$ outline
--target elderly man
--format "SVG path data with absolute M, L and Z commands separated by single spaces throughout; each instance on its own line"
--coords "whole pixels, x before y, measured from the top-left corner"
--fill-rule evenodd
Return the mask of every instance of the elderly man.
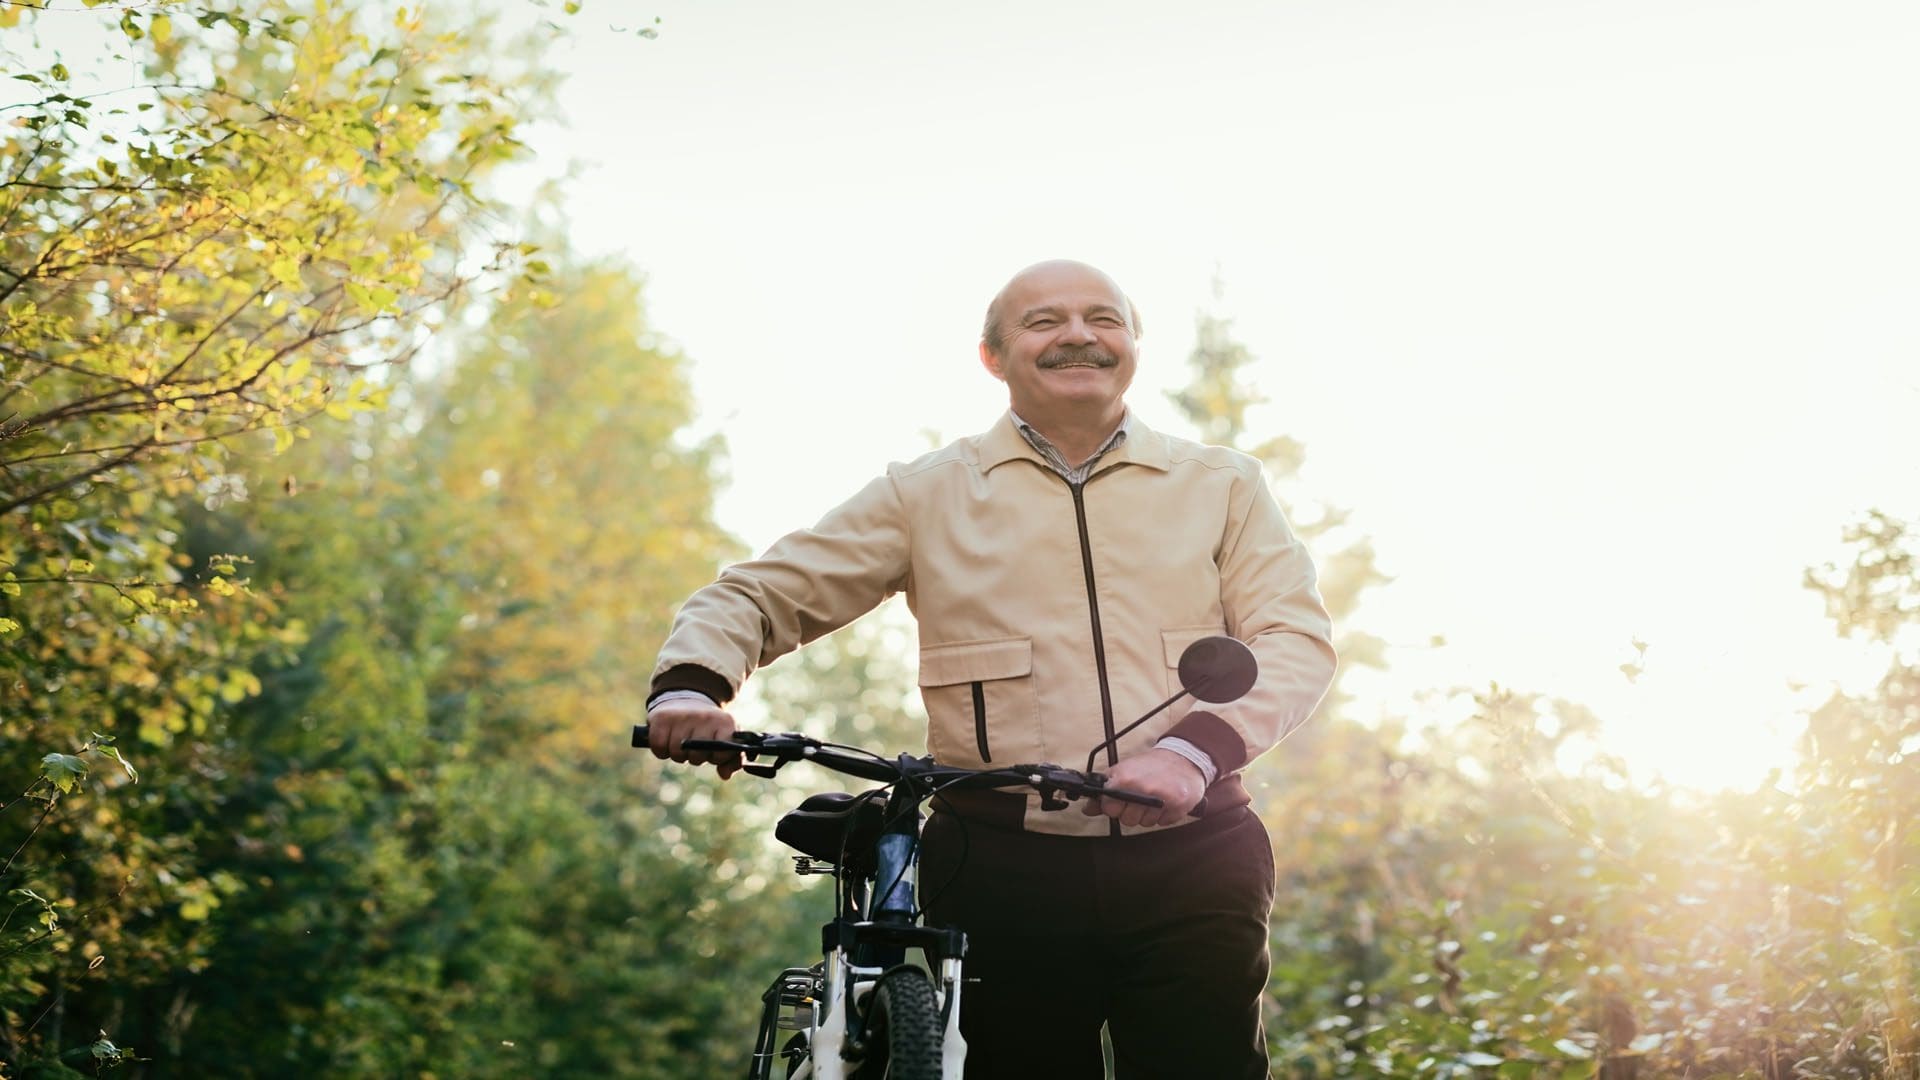
M 1130 299 L 1100 270 L 1061 260 L 1021 270 L 989 305 L 979 357 L 1008 388 L 1011 410 L 990 430 L 889 470 L 814 526 L 781 539 L 762 558 L 732 567 L 685 603 L 657 662 L 648 714 L 657 756 L 703 762 L 683 741 L 730 735 L 734 721 L 722 708 L 753 668 L 855 619 L 896 591 L 905 591 L 921 631 L 920 677 L 934 758 L 953 765 L 1078 760 L 1177 688 L 1176 660 L 1193 639 L 1225 632 L 1248 643 L 1262 670 L 1253 691 L 1230 705 L 1181 704 L 1103 751 L 1112 784 L 1159 796 L 1159 810 L 1104 799 L 1075 813 L 1042 810 L 1037 795 L 984 791 L 949 797 L 926 825 L 920 879 L 931 919 L 967 930 L 969 987 L 961 1002 L 970 1077 L 1102 1077 L 1101 1028 L 1107 1026 L 1120 1078 L 1224 1078 L 1268 1075 L 1259 1004 L 1268 971 L 1267 924 L 1273 889 L 1272 848 L 1237 772 L 1307 718 L 1328 687 L 1334 666 L 1330 627 L 1308 555 L 1290 530 L 1253 458 L 1155 433 L 1129 414 L 1123 399 L 1136 369 L 1139 320 Z

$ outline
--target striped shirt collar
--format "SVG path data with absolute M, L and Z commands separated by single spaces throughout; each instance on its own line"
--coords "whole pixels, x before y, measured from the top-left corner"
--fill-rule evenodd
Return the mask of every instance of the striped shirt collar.
M 1104 456 L 1126 440 L 1130 412 L 1123 413 L 1122 420 L 1105 442 L 1088 459 L 1077 466 L 1070 465 L 1058 449 L 1043 435 L 1010 409 L 1009 414 L 1019 432 L 1027 442 L 1042 458 L 1049 467 L 1069 483 L 1076 484 L 1084 483 Z

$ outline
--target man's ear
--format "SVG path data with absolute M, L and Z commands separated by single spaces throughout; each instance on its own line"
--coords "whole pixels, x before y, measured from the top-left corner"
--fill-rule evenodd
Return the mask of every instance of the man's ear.
M 980 360 L 987 371 L 997 379 L 1004 382 L 1006 378 L 1002 366 L 1001 359 L 984 340 L 980 342 L 979 349 Z

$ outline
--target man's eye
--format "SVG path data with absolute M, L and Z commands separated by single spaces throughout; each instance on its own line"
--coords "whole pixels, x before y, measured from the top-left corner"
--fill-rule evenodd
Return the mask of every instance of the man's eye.
M 1026 325 L 1030 328 L 1042 328 L 1049 327 L 1056 324 L 1057 320 L 1049 318 L 1038 319 L 1030 320 Z

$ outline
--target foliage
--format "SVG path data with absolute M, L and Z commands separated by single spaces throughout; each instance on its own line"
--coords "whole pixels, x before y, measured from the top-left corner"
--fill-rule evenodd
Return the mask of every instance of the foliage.
M 1500 689 L 1432 694 L 1428 716 L 1364 726 L 1343 715 L 1336 692 L 1315 722 L 1249 771 L 1279 866 L 1267 1024 L 1277 1072 L 1286 1076 L 1749 1077 L 1920 1077 L 1919 979 L 1911 927 L 1920 924 L 1920 855 L 1909 824 L 1920 810 L 1920 783 L 1906 758 L 1920 751 L 1920 679 L 1910 648 L 1920 627 L 1920 575 L 1905 526 L 1877 512 L 1847 531 L 1853 563 L 1809 573 L 1840 630 L 1910 647 L 1873 696 L 1836 698 L 1810 715 L 1797 791 L 1773 786 L 1713 797 L 1629 787 L 1623 768 L 1591 747 L 1600 719 L 1576 704 Z M 1241 379 L 1250 357 L 1220 317 L 1201 315 L 1192 384 L 1174 398 L 1210 439 L 1238 442 L 1256 398 Z M 1319 559 L 1337 623 L 1378 576 L 1364 540 Z M 1283 484 L 1296 476 L 1305 451 L 1282 436 L 1256 449 Z M 1344 523 L 1345 514 L 1327 510 L 1301 528 L 1309 538 Z M 1355 631 L 1342 633 L 1343 663 L 1354 659 Z M 1361 640 L 1363 662 L 1380 655 Z
M 405 425 L 360 424 L 348 439 L 300 448 L 285 464 L 308 477 L 299 496 L 266 502 L 216 542 L 250 550 L 315 629 L 297 665 L 263 675 L 263 694 L 235 709 L 221 750 L 237 783 L 219 817 L 236 831 L 202 857 L 249 886 L 226 901 L 206 967 L 129 997 L 125 1012 L 183 998 L 202 1007 L 185 1032 L 169 1014 L 149 1010 L 136 1029 L 180 1071 L 276 1076 L 291 1066 L 336 1074 L 711 1076 L 741 1052 L 730 1038 L 791 931 L 742 902 L 771 888 L 758 831 L 714 813 L 716 780 L 637 769 L 623 737 L 646 691 L 645 656 L 664 633 L 672 602 L 706 577 L 725 544 L 708 508 L 715 447 L 675 441 L 690 412 L 677 357 L 645 340 L 636 284 L 614 267 L 560 265 L 553 274 L 566 305 L 509 299 L 457 349 L 457 362 L 438 379 L 411 388 L 416 410 Z
M 1499 691 L 1479 695 L 1469 723 L 1416 741 L 1395 730 L 1339 725 L 1341 737 L 1370 750 L 1373 768 L 1326 770 L 1315 785 L 1279 794 L 1266 812 L 1284 867 L 1274 923 L 1276 969 L 1270 1021 L 1278 1059 L 1298 1075 L 1471 1075 L 1497 1065 L 1502 1075 L 1913 1077 L 1917 947 L 1904 931 L 1920 913 L 1920 886 L 1909 828 L 1920 790 L 1894 750 L 1840 773 L 1817 753 L 1807 756 L 1797 792 L 1770 786 L 1712 797 L 1628 788 L 1616 766 L 1602 761 L 1570 774 L 1554 766 L 1561 740 L 1586 735 L 1578 709 Z M 1884 745 L 1920 746 L 1912 669 L 1899 668 L 1874 698 L 1831 702 Z M 1860 765 L 1880 780 L 1856 783 Z M 1830 725 L 1815 713 L 1810 733 Z
M 175 33 L 170 12 L 123 9 L 119 23 L 132 48 L 145 48 L 149 82 L 114 91 L 82 91 L 61 62 L 19 76 L 45 93 L 24 107 L 1 147 L 0 301 L 5 303 L 3 406 L 8 408 L 0 515 L 35 506 L 85 485 L 143 490 L 149 472 L 170 475 L 158 494 L 233 497 L 220 467 L 237 434 L 269 431 L 283 448 L 317 412 L 340 416 L 380 403 L 379 387 L 362 373 L 406 359 L 435 310 L 477 274 L 474 224 L 486 210 L 473 185 L 489 166 L 514 155 L 517 109 L 506 84 L 471 69 L 473 37 L 431 30 L 405 14 L 376 42 L 351 14 L 323 7 L 308 15 L 271 3 L 236 11 L 174 9 L 199 25 Z M 483 256 L 496 261 L 515 249 L 496 241 Z
M 30 820 L 33 789 L 0 818 L 0 840 L 14 854 L 0 878 L 59 916 L 57 932 L 33 937 L 0 929 L 0 1046 L 24 1075 L 62 1071 L 77 1053 L 115 1064 L 129 1058 L 107 1038 L 62 1050 L 94 1032 L 69 1017 L 69 1006 L 108 985 L 125 992 L 204 967 L 214 912 L 244 884 L 198 857 L 228 795 L 216 746 L 229 710 L 261 689 L 261 670 L 292 661 L 308 632 L 278 586 L 254 583 L 248 558 L 194 542 L 192 515 L 248 500 L 247 456 L 290 444 L 317 423 L 383 405 L 387 368 L 406 360 L 463 286 L 519 257 L 477 228 L 491 213 L 479 181 L 516 149 L 512 130 L 538 87 L 498 75 L 483 25 L 445 33 L 414 17 L 374 26 L 345 10 L 270 2 L 233 9 L 177 3 L 49 12 L 21 3 L 0 8 L 0 54 L 29 98 L 0 112 L 0 725 L 0 759 L 17 791 L 36 762 L 56 795 Z M 139 86 L 100 89 L 32 41 L 42 19 L 93 18 L 146 73 Z M 145 774 L 74 767 L 117 747 Z

